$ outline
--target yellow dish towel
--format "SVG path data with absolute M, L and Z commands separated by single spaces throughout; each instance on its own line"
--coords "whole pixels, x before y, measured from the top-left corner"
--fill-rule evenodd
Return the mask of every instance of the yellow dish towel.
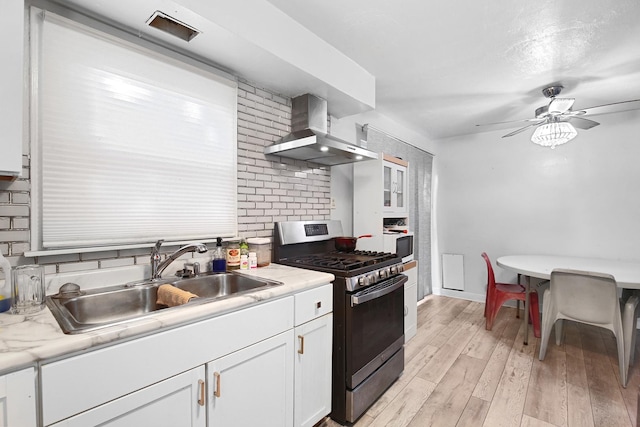
M 179 289 L 174 286 L 167 284 L 159 286 L 158 290 L 157 299 L 157 304 L 165 305 L 171 307 L 180 305 L 184 304 L 188 302 L 193 298 L 197 298 L 198 296 L 190 292 Z

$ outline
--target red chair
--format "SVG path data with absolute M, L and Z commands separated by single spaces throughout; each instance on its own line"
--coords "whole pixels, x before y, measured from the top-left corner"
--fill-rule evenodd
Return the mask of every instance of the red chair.
M 486 260 L 488 276 L 487 283 L 487 289 L 485 305 L 486 329 L 491 330 L 496 316 L 500 308 L 506 301 L 510 300 L 525 301 L 525 286 L 518 284 L 514 284 L 496 283 L 493 269 L 489 258 L 487 254 L 483 252 L 481 256 Z M 534 290 L 530 292 L 530 306 L 529 304 L 530 322 L 533 324 L 534 336 L 539 338 L 541 336 L 540 331 L 540 322 L 538 296 L 537 292 Z

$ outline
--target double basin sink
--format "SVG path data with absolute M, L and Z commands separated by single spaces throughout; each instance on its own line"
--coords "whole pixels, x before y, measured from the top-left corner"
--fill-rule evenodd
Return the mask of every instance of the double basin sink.
M 205 274 L 190 278 L 169 280 L 159 279 L 85 291 L 81 291 L 77 288 L 69 292 L 61 292 L 46 298 L 47 305 L 65 333 L 70 334 L 81 333 L 119 324 L 152 314 L 161 310 L 171 310 L 232 297 L 280 285 L 281 282 L 247 276 L 232 272 L 225 273 Z M 158 286 L 168 284 L 199 296 L 183 305 L 172 308 L 157 303 Z

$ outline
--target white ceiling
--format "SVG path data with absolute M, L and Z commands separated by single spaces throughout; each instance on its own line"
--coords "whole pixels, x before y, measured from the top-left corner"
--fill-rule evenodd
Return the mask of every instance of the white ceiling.
M 573 110 L 632 99 L 640 99 L 640 0 L 542 0 L 535 2 L 520 0 L 407 0 L 396 2 L 385 0 L 360 0 L 338 1 L 316 0 L 267 0 L 273 5 L 354 61 L 375 77 L 375 98 L 376 110 L 401 124 L 436 139 L 496 129 L 474 125 L 531 118 L 536 108 L 549 103 L 540 90 L 552 84 L 564 85 L 562 96 L 576 98 Z M 286 65 L 244 40 L 240 42 L 218 31 L 231 49 L 219 52 L 211 42 L 196 55 L 210 58 L 231 72 L 265 84 L 284 94 L 295 95 L 307 91 L 329 98 L 329 111 L 336 93 L 325 93 L 316 80 Z M 151 9 L 184 6 L 197 13 L 192 16 L 197 29 L 215 20 L 215 7 L 223 8 L 224 1 L 198 0 L 165 0 L 109 1 L 55 0 L 76 8 L 93 8 L 92 12 L 136 31 L 142 24 L 132 19 L 137 12 L 144 22 Z M 353 112 L 364 111 L 361 103 Z M 252 7 L 247 7 L 246 14 L 252 14 Z M 260 4 L 257 0 L 246 4 Z
M 636 0 L 542 0 L 537 2 L 514 0 L 411 0 L 405 1 L 369 0 L 329 1 L 323 0 L 268 0 L 273 4 L 354 60 L 376 77 L 376 110 L 437 139 L 485 130 L 474 125 L 534 117 L 535 108 L 549 103 L 540 90 L 554 82 L 564 85 L 562 96 L 577 98 L 573 110 L 630 99 L 640 99 L 640 2 Z

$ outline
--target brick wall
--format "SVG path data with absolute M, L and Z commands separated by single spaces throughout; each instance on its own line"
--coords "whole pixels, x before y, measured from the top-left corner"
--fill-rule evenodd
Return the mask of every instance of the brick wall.
M 244 237 L 271 236 L 274 221 L 321 219 L 330 219 L 330 170 L 307 162 L 271 156 L 267 159 L 263 152 L 264 148 L 289 133 L 291 124 L 291 103 L 290 99 L 240 80 L 238 91 L 238 221 L 239 235 Z M 0 181 L 0 250 L 13 266 L 34 263 L 44 265 L 46 273 L 81 271 L 149 263 L 149 248 L 60 255 L 46 257 L 28 258 L 23 255 L 30 247 L 30 157 L 27 152 L 23 157 L 23 177 L 12 181 Z

